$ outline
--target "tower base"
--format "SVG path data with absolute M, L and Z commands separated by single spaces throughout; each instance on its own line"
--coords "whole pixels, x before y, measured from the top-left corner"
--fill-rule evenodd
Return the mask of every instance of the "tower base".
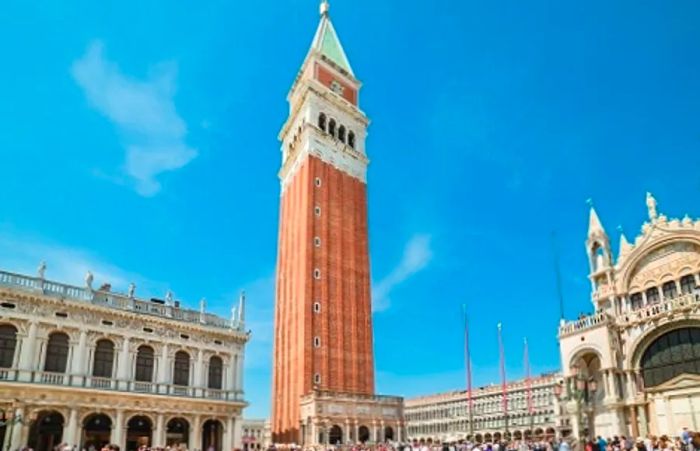
M 372 395 L 324 391 L 314 391 L 301 399 L 300 444 L 304 446 L 367 443 L 400 442 L 406 439 L 403 409 L 403 398 L 394 396 Z

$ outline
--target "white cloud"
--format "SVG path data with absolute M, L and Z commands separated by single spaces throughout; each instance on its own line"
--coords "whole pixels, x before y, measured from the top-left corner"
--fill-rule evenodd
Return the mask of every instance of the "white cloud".
M 392 290 L 415 274 L 423 270 L 430 262 L 432 258 L 431 239 L 429 235 L 421 234 L 413 236 L 405 246 L 403 256 L 400 262 L 390 273 L 373 286 L 373 311 L 382 311 L 388 309 L 391 303 L 389 296 Z
M 138 193 L 144 196 L 154 196 L 162 188 L 157 178 L 162 173 L 179 169 L 185 166 L 197 156 L 197 151 L 186 144 L 185 139 L 187 128 L 183 119 L 178 115 L 174 103 L 176 68 L 173 64 L 160 64 L 145 81 L 133 79 L 123 74 L 118 66 L 105 57 L 102 43 L 96 40 L 88 48 L 85 54 L 73 64 L 71 72 L 92 106 L 112 121 L 123 137 L 126 154 L 123 170 L 130 179 Z

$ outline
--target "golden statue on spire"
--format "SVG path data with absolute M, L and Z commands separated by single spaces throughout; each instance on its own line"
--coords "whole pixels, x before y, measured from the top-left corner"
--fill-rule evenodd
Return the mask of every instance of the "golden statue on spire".
M 329 0 L 322 0 L 321 4 L 320 5 L 320 12 L 321 16 L 327 16 L 329 13 L 330 5 L 328 1 Z

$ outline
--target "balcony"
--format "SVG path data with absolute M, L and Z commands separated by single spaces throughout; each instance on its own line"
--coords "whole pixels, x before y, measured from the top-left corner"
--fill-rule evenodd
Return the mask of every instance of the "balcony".
M 609 324 L 611 323 L 612 319 L 606 312 L 600 312 L 589 316 L 581 318 L 579 320 L 567 322 L 560 326 L 559 332 L 559 336 L 563 337 Z
M 668 316 L 685 311 L 689 311 L 700 308 L 700 294 L 696 293 L 690 293 L 662 302 L 645 306 L 633 311 L 625 313 L 618 318 L 618 324 L 621 326 L 628 326 L 634 324 Z
M 209 313 L 204 313 L 194 310 L 181 308 L 174 306 L 136 298 L 130 296 L 109 291 L 94 290 L 86 287 L 78 287 L 46 280 L 41 278 L 22 275 L 4 271 L 0 271 L 0 287 L 7 287 L 72 301 L 85 302 L 110 308 L 129 311 L 191 323 L 197 323 L 212 327 L 241 330 L 243 325 L 237 321 L 225 319 Z
M 9 368 L 0 370 L 0 381 L 7 383 L 17 383 L 41 386 L 62 386 L 82 389 L 131 393 L 150 394 L 156 396 L 173 396 L 194 399 L 205 399 L 219 401 L 244 403 L 243 393 L 239 391 L 210 389 L 206 388 L 136 381 L 125 381 L 116 379 L 39 371 L 28 371 Z

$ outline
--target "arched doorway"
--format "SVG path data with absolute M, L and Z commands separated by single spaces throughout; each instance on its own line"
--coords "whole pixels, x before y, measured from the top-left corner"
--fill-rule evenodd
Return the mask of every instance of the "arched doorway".
M 222 451 L 223 431 L 223 427 L 220 421 L 211 419 L 206 421 L 203 425 L 202 432 L 202 451 Z
M 552 427 L 546 429 L 546 438 L 547 440 L 552 439 L 555 437 L 555 431 Z
M 685 373 L 700 374 L 700 327 L 685 327 L 668 332 L 660 336 L 649 345 L 642 356 L 640 364 L 645 388 L 654 387 Z
M 518 430 L 516 430 L 513 435 L 515 440 L 522 440 L 522 432 Z
M 343 433 L 341 428 L 337 425 L 333 425 L 330 430 L 329 433 L 329 443 L 333 445 L 343 444 Z
M 493 438 L 494 442 L 500 442 L 502 440 L 502 436 L 500 432 L 496 432 L 495 434 L 494 432 Z
M 189 423 L 185 419 L 179 418 L 173 418 L 167 423 L 166 430 L 166 445 L 169 446 L 174 447 L 178 445 L 185 445 L 185 447 L 189 447 L 188 437 L 189 439 Z
M 486 433 L 484 436 L 484 439 L 486 443 L 488 443 L 492 442 L 492 435 L 490 433 Z
M 127 430 L 126 451 L 136 451 L 141 446 L 150 446 L 152 439 L 152 422 L 148 417 L 142 416 L 134 416 L 127 422 Z
M 369 428 L 363 425 L 358 428 L 358 440 L 360 443 L 364 443 L 370 440 L 370 433 Z
M 393 441 L 394 439 L 394 431 L 392 427 L 388 426 L 386 426 L 384 430 L 384 441 Z
M 90 449 L 91 446 L 96 449 L 100 449 L 105 445 L 110 443 L 111 439 L 111 431 L 112 421 L 107 415 L 101 414 L 93 414 L 86 418 L 83 423 L 82 444 L 82 448 L 86 449 Z
M 38 414 L 36 419 L 32 423 L 30 429 L 28 446 L 36 451 L 51 451 L 53 447 L 61 443 L 63 434 L 64 418 L 60 413 L 53 411 L 43 411 Z
M 475 438 L 476 443 L 483 443 L 483 436 L 481 434 L 477 434 L 476 433 Z
M 536 440 L 540 440 L 543 439 L 544 433 L 544 432 L 541 428 L 537 428 L 534 432 L 535 438 Z
M 531 440 L 532 438 L 532 432 L 529 430 L 525 430 L 523 434 L 524 438 L 524 440 Z

